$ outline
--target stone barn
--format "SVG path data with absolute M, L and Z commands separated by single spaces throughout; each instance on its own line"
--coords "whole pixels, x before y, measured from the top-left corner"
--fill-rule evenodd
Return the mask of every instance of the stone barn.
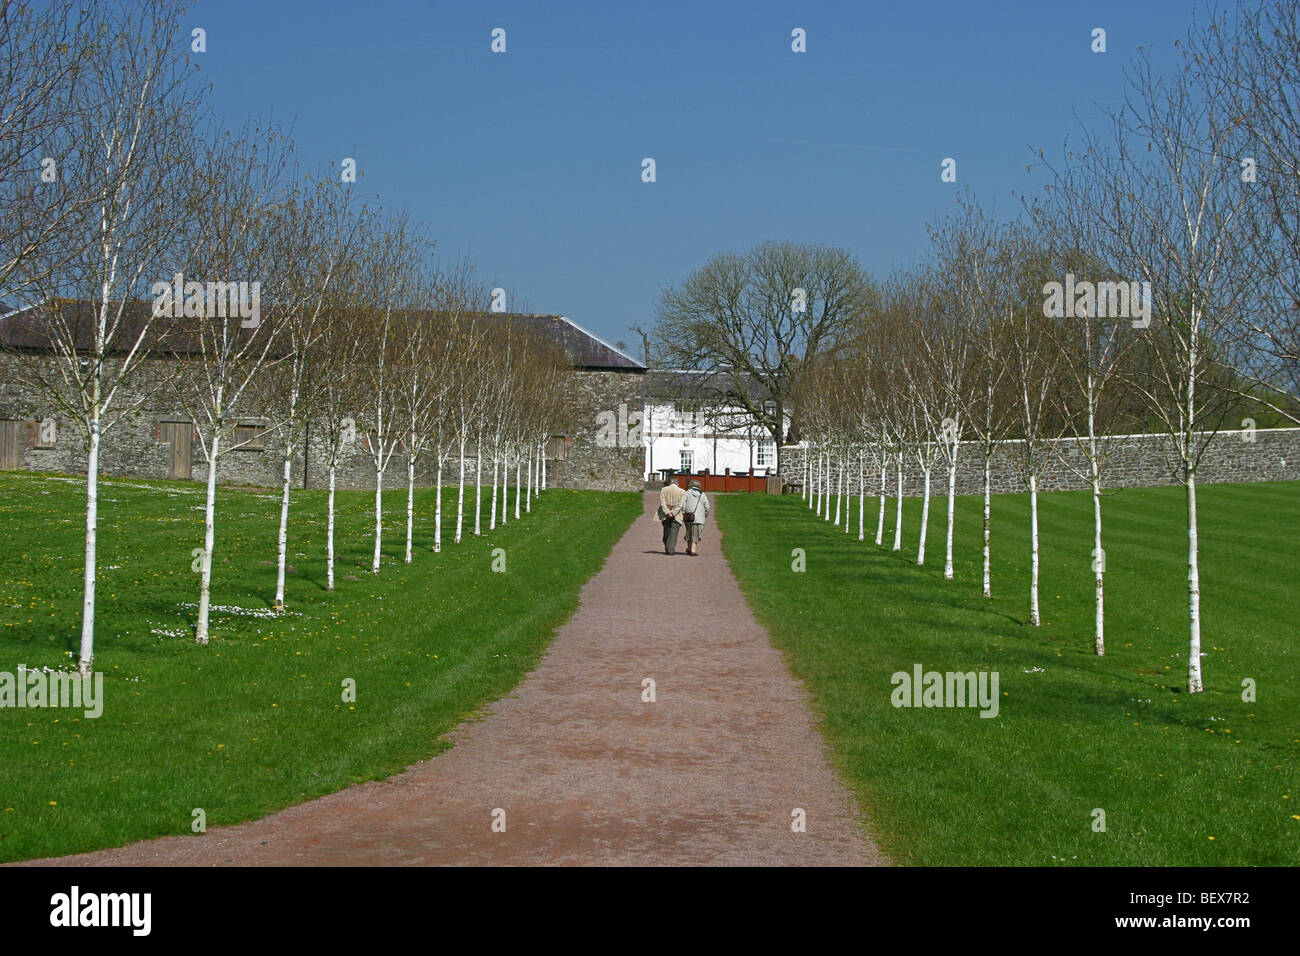
M 484 320 L 517 324 L 560 348 L 570 363 L 561 419 L 555 424 L 546 449 L 547 486 L 607 490 L 638 490 L 643 487 L 645 446 L 608 441 L 601 425 L 625 409 L 641 409 L 644 403 L 646 367 L 563 315 L 484 313 Z M 30 470 L 85 474 L 86 444 L 74 421 L 69 420 L 42 395 L 23 388 L 21 371 L 39 368 L 49 375 L 60 374 L 39 310 L 15 308 L 0 314 L 0 470 Z M 135 381 L 138 391 L 117 397 L 116 407 L 134 407 L 129 416 L 106 433 L 101 446 L 101 475 L 206 480 L 206 464 L 192 422 L 173 393 L 151 387 L 155 373 L 177 360 L 171 354 L 152 356 Z M 222 483 L 277 487 L 280 481 L 282 444 L 255 407 L 247 407 L 235 428 L 235 446 L 222 454 L 218 478 Z M 292 476 L 296 487 L 321 487 L 325 480 L 326 463 L 317 444 L 310 437 Z M 354 449 L 338 471 L 339 488 L 373 488 L 374 477 L 365 452 Z M 89 333 L 90 303 L 68 300 L 60 308 Z M 405 469 L 391 467 L 385 482 L 391 487 L 405 483 Z M 435 479 L 431 466 L 416 475 L 422 485 L 432 484 Z M 149 302 L 131 304 L 142 321 Z M 457 467 L 444 472 L 444 484 L 456 481 Z M 122 341 L 134 340 L 127 327 Z M 91 341 L 88 335 L 79 352 Z

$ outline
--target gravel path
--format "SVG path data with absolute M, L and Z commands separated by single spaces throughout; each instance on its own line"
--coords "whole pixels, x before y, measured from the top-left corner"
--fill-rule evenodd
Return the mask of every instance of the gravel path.
M 116 849 L 42 861 L 62 865 L 490 865 L 879 865 L 887 862 L 855 824 L 852 796 L 830 771 L 823 743 L 812 725 L 805 694 L 754 619 L 720 551 L 718 525 L 709 522 L 700 558 L 663 555 L 659 527 L 652 518 L 658 495 L 645 495 L 645 514 L 617 543 L 602 570 L 585 585 L 578 612 L 559 632 L 539 666 L 483 720 L 464 724 L 452 734 L 453 749 L 383 782 L 368 782 L 243 825 L 215 828 L 201 836 L 166 837 Z M 806 813 L 806 833 L 791 830 L 796 807 Z M 642 701 L 644 678 L 655 680 L 655 703 Z M 505 832 L 494 830 L 494 811 L 504 810 Z

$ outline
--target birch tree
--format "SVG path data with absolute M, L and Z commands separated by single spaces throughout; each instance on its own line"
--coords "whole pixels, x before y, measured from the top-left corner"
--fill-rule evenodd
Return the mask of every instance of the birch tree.
M 1114 444 L 1107 436 L 1122 434 L 1136 424 L 1125 420 L 1123 396 L 1125 360 L 1139 340 L 1128 319 L 1104 318 L 1097 313 L 1106 309 L 1083 305 L 1072 320 L 1045 324 L 1061 356 L 1060 385 L 1056 398 L 1062 418 L 1069 430 L 1071 441 L 1061 445 L 1060 461 L 1090 486 L 1093 506 L 1093 539 L 1090 564 L 1094 578 L 1094 653 L 1105 654 L 1104 608 L 1106 563 L 1103 542 L 1103 487 L 1105 474 Z M 1107 283 L 1118 272 L 1085 251 L 1090 245 L 1091 217 L 1081 216 L 1082 208 L 1070 201 L 1050 207 L 1036 206 L 1034 210 L 1037 237 L 1047 251 L 1052 272 L 1062 278 L 1071 274 L 1086 282 Z M 1082 457 L 1083 467 L 1077 467 L 1067 451 L 1072 448 Z
M 1039 578 L 1040 564 L 1038 497 L 1040 478 L 1053 456 L 1054 441 L 1060 436 L 1051 432 L 1054 395 L 1060 362 L 1052 341 L 1044 328 L 1043 318 L 1033 304 L 1020 306 L 1008 319 L 1011 381 L 1014 389 L 1019 437 L 1011 445 L 1009 458 L 1019 473 L 1029 495 L 1031 571 L 1029 603 L 1029 624 L 1040 626 Z
M 240 135 L 220 134 L 206 147 L 201 165 L 191 173 L 196 185 L 184 211 L 190 222 L 202 224 L 202 232 L 186 259 L 179 263 L 172 284 L 161 282 L 154 307 L 180 323 L 171 349 L 184 373 L 176 381 L 178 399 L 192 419 L 207 468 L 204 535 L 200 561 L 200 584 L 195 643 L 209 644 L 212 571 L 215 542 L 215 507 L 221 453 L 259 439 L 275 425 L 269 422 L 240 438 L 238 417 L 256 389 L 259 376 L 286 356 L 278 347 L 283 329 L 272 313 L 289 288 L 286 274 L 275 266 L 275 238 L 287 209 L 286 181 L 290 159 L 289 146 L 278 130 L 251 125 Z M 269 314 L 261 316 L 264 292 Z
M 327 382 L 311 374 L 331 316 L 326 306 L 336 300 L 331 294 L 347 264 L 353 233 L 348 186 L 328 179 L 306 179 L 292 183 L 278 223 L 281 227 L 270 243 L 276 255 L 276 267 L 283 277 L 281 301 L 275 303 L 275 316 L 286 357 L 266 378 L 266 404 L 278 413 L 282 454 L 281 501 L 277 542 L 277 574 L 274 611 L 284 613 L 288 531 L 293 460 Z
M 388 465 L 399 447 L 404 431 L 404 423 L 400 416 L 400 365 L 406 344 L 402 338 L 403 326 L 394 316 L 411 306 L 413 283 L 426 251 L 426 243 L 421 229 L 405 213 L 376 223 L 373 232 L 364 238 L 366 283 L 369 305 L 361 310 L 365 326 L 367 366 L 363 375 L 362 395 L 358 418 L 364 433 L 362 447 L 373 463 L 375 480 L 373 553 L 371 571 L 377 575 L 380 569 L 383 529 L 383 481 Z
M 191 124 L 203 107 L 175 41 L 178 10 L 169 3 L 149 2 L 124 7 L 94 6 L 70 27 L 65 6 L 51 7 L 47 14 L 5 4 L 3 26 L 10 32 L 0 60 L 22 86 L 4 90 L 6 199 L 17 199 L 16 219 L 7 222 L 1 266 L 9 289 L 26 290 L 23 299 L 40 305 L 28 314 L 29 332 L 51 348 L 53 360 L 22 362 L 23 384 L 79 430 L 86 453 L 86 506 L 82 618 L 78 670 L 83 676 L 93 670 L 96 602 L 99 464 L 104 436 L 166 384 L 166 376 L 152 373 L 145 362 L 166 333 L 149 307 L 140 304 L 167 258 L 194 236 L 176 201 L 182 193 L 199 188 L 186 180 L 193 165 Z M 36 196 L 7 179 L 38 153 L 23 135 L 46 138 L 58 165 L 56 183 Z M 60 44 L 67 39 L 69 50 L 50 53 L 50 75 L 42 75 L 40 43 Z M 16 33 L 43 22 L 56 32 L 49 38 Z
M 446 344 L 450 339 L 444 317 L 426 310 L 412 308 L 400 318 L 405 328 L 403 336 L 404 350 L 397 372 L 405 432 L 404 446 L 407 469 L 407 485 L 405 563 L 411 563 L 413 547 L 414 493 L 417 463 L 425 451 L 439 440 L 443 421 L 444 398 L 451 390 L 451 358 Z M 415 303 L 423 302 L 436 294 L 437 278 L 424 275 L 416 287 Z
M 327 521 L 326 538 L 327 590 L 335 589 L 335 523 L 337 472 L 344 454 L 355 447 L 358 439 L 357 413 L 362 401 L 362 391 L 357 384 L 367 365 L 368 357 L 365 353 L 365 329 L 359 320 L 362 290 L 357 269 L 357 251 L 354 247 L 346 268 L 327 296 L 329 320 L 310 355 L 310 375 L 317 388 L 314 402 L 316 434 L 325 454 L 327 471 Z
M 458 326 L 457 351 L 468 359 L 462 367 L 461 383 L 455 394 L 454 406 L 458 467 L 457 512 L 454 543 L 459 543 L 462 538 L 465 512 L 465 491 L 468 441 L 479 429 L 479 419 L 482 409 L 483 398 L 489 388 L 487 380 L 491 374 L 491 364 L 483 350 L 487 331 L 483 324 L 471 314 L 465 314 Z
M 982 383 L 980 372 L 992 373 L 993 357 L 978 352 L 990 343 L 981 341 L 979 333 L 1007 302 L 1005 260 L 998 255 L 998 233 L 971 197 L 965 197 L 958 213 L 929 228 L 935 258 L 933 276 L 937 301 L 931 315 L 940 320 L 929 322 L 921 341 L 925 361 L 939 387 L 941 420 L 940 446 L 948 469 L 944 577 L 954 578 L 953 560 L 957 461 L 970 412 L 979 408 L 973 397 L 987 400 L 986 425 L 990 425 L 996 374 L 986 374 Z M 990 497 L 988 482 L 993 445 L 985 444 L 986 485 L 985 489 L 986 553 Z
M 1119 279 L 1148 283 L 1152 293 L 1149 324 L 1138 331 L 1144 342 L 1144 360 L 1127 381 L 1169 438 L 1171 471 L 1185 489 L 1188 581 L 1188 692 L 1202 693 L 1199 534 L 1196 479 L 1199 465 L 1229 406 L 1214 385 L 1214 354 L 1241 323 L 1259 279 L 1258 264 L 1240 229 L 1253 196 L 1243 179 L 1234 141 L 1235 104 L 1227 78 L 1199 69 L 1190 55 L 1170 76 L 1159 76 L 1144 55 L 1127 72 L 1130 90 L 1123 107 L 1112 114 L 1108 136 L 1090 136 L 1084 154 L 1057 177 L 1054 188 L 1097 219 L 1093 253 L 1120 272 Z

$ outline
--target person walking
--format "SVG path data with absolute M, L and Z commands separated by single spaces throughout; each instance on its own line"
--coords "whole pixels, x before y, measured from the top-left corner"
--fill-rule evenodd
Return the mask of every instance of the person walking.
M 677 483 L 678 479 L 674 477 L 661 489 L 659 507 L 656 513 L 656 518 L 662 525 L 665 554 L 674 555 L 682 524 L 682 508 L 687 493 Z
M 684 495 L 682 510 L 686 531 L 686 555 L 698 556 L 698 550 L 703 528 L 710 510 L 710 503 L 699 482 L 694 480 L 689 483 L 689 489 Z

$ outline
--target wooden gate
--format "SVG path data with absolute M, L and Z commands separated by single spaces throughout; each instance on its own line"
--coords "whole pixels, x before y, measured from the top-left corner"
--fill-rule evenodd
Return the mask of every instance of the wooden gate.
M 192 440 L 193 426 L 192 422 L 162 422 L 160 430 L 160 439 L 169 445 L 170 451 L 169 474 L 170 478 L 187 479 L 192 478 Z
M 5 420 L 0 422 L 0 470 L 17 470 L 20 466 L 22 445 L 20 439 L 25 422 Z

